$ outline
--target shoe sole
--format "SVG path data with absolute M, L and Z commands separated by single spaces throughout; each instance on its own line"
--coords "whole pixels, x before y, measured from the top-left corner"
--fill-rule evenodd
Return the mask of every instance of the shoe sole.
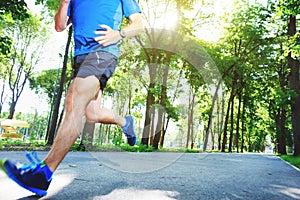
M 7 169 L 6 169 L 4 165 L 5 165 L 6 160 L 1 160 L 0 164 L 0 168 L 4 171 L 6 175 L 10 178 L 20 186 L 38 195 L 39 196 L 45 196 L 47 195 L 47 191 L 36 188 L 30 187 L 26 185 L 20 181 Z

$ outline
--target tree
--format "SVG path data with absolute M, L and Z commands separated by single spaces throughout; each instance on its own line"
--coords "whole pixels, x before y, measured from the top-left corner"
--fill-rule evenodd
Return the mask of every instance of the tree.
M 234 137 L 234 128 L 239 129 L 239 120 L 236 121 L 236 126 L 234 126 L 235 121 L 234 115 L 237 113 L 238 117 L 243 117 L 240 111 L 242 103 L 240 100 L 245 99 L 240 95 L 244 95 L 248 94 L 248 89 L 252 88 L 250 84 L 256 82 L 255 78 L 255 74 L 257 70 L 265 66 L 263 64 L 265 60 L 264 53 L 262 53 L 267 43 L 266 37 L 267 33 L 265 27 L 266 21 L 265 8 L 260 6 L 250 6 L 242 4 L 243 8 L 236 13 L 234 13 L 230 23 L 226 29 L 228 33 L 222 43 L 219 57 L 223 57 L 223 64 L 219 65 L 219 68 L 222 74 L 222 79 L 230 92 L 230 97 L 227 104 L 227 113 L 225 119 L 223 138 L 222 151 L 224 151 L 227 144 L 231 152 L 233 141 L 237 147 L 238 146 L 239 136 L 239 132 L 236 131 Z M 237 112 L 234 112 L 234 107 L 237 105 L 233 102 L 237 96 L 239 100 L 237 106 Z M 227 128 L 230 121 L 230 129 L 229 141 L 227 135 Z M 242 105 L 246 107 L 246 104 Z
M 29 13 L 28 13 L 26 8 L 27 6 L 24 0 L 6 0 L 0 2 L 0 11 L 1 13 L 0 18 L 0 22 L 3 22 L 7 16 L 11 16 L 13 20 L 18 20 L 22 21 L 27 18 L 29 17 Z M 8 35 L 2 35 L 1 33 L 0 42 L 0 53 L 5 55 L 6 54 L 10 51 L 10 46 L 12 43 L 12 38 Z M 2 32 L 2 28 L 0 25 L 0 33 Z
M 69 49 L 71 44 L 72 34 L 72 26 L 69 26 L 68 37 L 68 41 L 67 39 L 66 45 L 63 63 L 63 66 L 60 78 L 59 87 L 57 92 L 57 96 L 55 100 L 55 104 L 54 106 L 53 113 L 51 113 L 52 119 L 51 117 L 51 122 L 48 126 L 46 138 L 48 146 L 49 145 L 53 143 L 58 124 L 58 119 L 60 104 L 62 99 L 62 95 L 64 90 L 64 88 L 66 81 L 66 74 L 69 55 Z M 53 16 L 57 9 L 60 1 L 52 0 L 36 0 L 36 4 L 41 4 L 45 5 L 48 9 L 50 16 Z
M 287 48 L 285 55 L 287 60 L 287 67 L 290 71 L 288 79 L 289 81 L 289 89 L 295 92 L 291 97 L 292 103 L 291 102 L 292 117 L 292 121 L 294 144 L 294 156 L 300 156 L 300 114 L 299 116 L 300 110 L 300 83 L 299 76 L 300 64 L 299 60 L 300 52 L 299 54 L 300 39 L 300 35 L 297 31 L 297 24 L 296 17 L 300 12 L 300 6 L 299 1 L 295 0 L 281 0 L 277 3 L 279 3 L 279 14 L 283 14 L 288 16 L 288 20 L 287 33 L 288 39 L 286 44 Z
M 293 58 L 292 52 L 288 53 L 287 61 L 287 65 L 290 70 L 289 79 L 289 88 L 295 92 L 295 94 L 292 98 L 292 102 L 291 106 L 292 112 L 292 123 L 293 127 L 294 143 L 294 156 L 300 156 L 300 115 L 299 117 L 300 109 L 300 82 L 299 77 L 300 63 L 298 59 L 294 57 Z M 296 16 L 291 14 L 289 18 L 288 27 L 288 36 L 290 37 L 290 41 L 295 39 L 296 31 Z M 300 11 L 300 7 L 299 5 L 299 9 Z M 298 36 L 297 38 L 296 40 L 298 40 Z
M 5 29 L 6 20 L 10 18 L 10 17 L 14 20 L 21 20 L 21 21 L 29 17 L 29 15 L 26 8 L 26 4 L 23 0 L 17 1 L 19 0 L 7 0 L 5 1 L 1 1 L 0 4 L 0 13 L 1 11 L 0 20 L 0 34 L 1 32 L 0 41 L 0 59 L 2 60 L 0 68 L 1 69 L 0 76 L 2 81 L 3 79 L 2 89 L 0 99 L 0 115 L 2 112 L 2 108 L 7 96 L 6 91 L 6 85 L 5 83 L 8 77 L 8 72 L 6 69 L 7 63 L 5 63 L 7 59 L 6 59 L 11 50 L 12 41 L 13 41 L 10 35 L 4 35 L 3 33 L 4 27 Z
M 53 99 L 56 99 L 56 92 L 58 83 L 58 79 L 60 74 L 61 69 L 59 68 L 57 69 L 53 69 L 45 70 L 41 72 L 36 73 L 29 77 L 30 89 L 34 90 L 36 94 L 43 95 L 44 93 L 48 97 L 47 101 L 50 105 L 52 103 Z M 70 77 L 70 75 L 67 76 Z
M 13 40 L 9 56 L 7 56 L 8 80 L 9 87 L 11 91 L 10 113 L 9 118 L 12 119 L 15 111 L 15 107 L 17 103 L 27 81 L 29 76 L 32 74 L 32 70 L 36 67 L 39 61 L 42 50 L 43 52 L 43 47 L 44 43 L 39 42 L 46 39 L 47 35 L 45 26 L 41 24 L 40 20 L 37 16 L 29 15 L 31 16 L 23 21 L 19 20 L 12 20 L 6 22 L 7 27 L 4 31 L 4 34 L 8 36 L 12 36 Z
M 7 98 L 8 94 L 6 94 L 6 83 L 5 83 L 7 79 L 8 75 L 8 71 L 6 69 L 7 63 L 5 63 L 5 61 L 6 59 L 0 55 L 0 59 L 1 57 L 3 62 L 0 65 L 0 80 L 3 80 L 2 87 L 2 89 L 0 97 L 0 114 L 1 116 L 3 106 L 5 101 Z
M 147 14 L 146 19 L 146 27 L 150 27 L 145 30 L 146 33 L 144 38 L 140 39 L 139 42 L 142 48 L 142 54 L 141 54 L 146 61 L 150 79 L 147 88 L 147 92 L 145 118 L 142 142 L 142 144 L 148 145 L 153 135 L 154 137 L 153 144 L 155 148 L 158 148 L 158 143 L 163 136 L 168 119 L 169 113 L 167 113 L 167 105 L 170 98 L 167 94 L 169 89 L 168 86 L 169 76 L 172 66 L 172 62 L 180 57 L 183 57 L 180 50 L 186 51 L 188 47 L 185 45 L 192 45 L 186 41 L 182 44 L 175 43 L 173 41 L 182 40 L 182 37 L 192 37 L 192 32 L 193 32 L 191 20 L 184 15 L 184 11 L 191 9 L 193 5 L 193 1 L 172 1 L 168 0 L 163 2 L 159 1 L 147 2 L 147 6 L 145 9 Z M 175 17 L 179 20 L 173 22 L 173 27 L 167 27 L 164 18 L 171 14 L 175 19 Z M 155 127 L 151 128 L 151 115 L 153 119 L 155 109 L 157 109 L 157 117 L 158 121 Z M 186 57 L 180 60 L 188 59 L 187 51 L 183 53 Z M 195 41 L 189 40 L 191 43 Z
M 72 32 L 72 26 L 70 26 L 69 29 L 68 35 L 68 39 L 66 45 L 63 63 L 63 66 L 60 78 L 59 86 L 53 112 L 50 126 L 48 126 L 47 134 L 46 138 L 47 142 L 48 145 L 52 145 L 54 140 L 55 135 L 57 128 L 58 125 L 57 124 L 59 112 L 60 105 L 64 88 L 66 81 L 66 76 L 67 66 L 69 54 L 69 50 L 71 42 Z

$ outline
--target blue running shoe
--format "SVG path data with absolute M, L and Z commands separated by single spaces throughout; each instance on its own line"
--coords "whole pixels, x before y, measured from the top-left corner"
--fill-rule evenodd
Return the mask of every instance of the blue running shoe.
M 125 117 L 126 123 L 122 128 L 122 130 L 126 137 L 127 137 L 128 143 L 130 146 L 134 146 L 136 143 L 136 136 L 134 130 L 134 119 L 132 115 L 127 115 L 129 116 Z
M 5 159 L 0 161 L 0 168 L 14 181 L 22 187 L 40 196 L 44 196 L 47 195 L 47 190 L 51 182 L 52 178 L 52 174 L 53 174 L 46 164 L 43 162 L 41 162 L 29 165 L 24 165 L 20 167 L 19 167 L 13 163 L 8 160 Z

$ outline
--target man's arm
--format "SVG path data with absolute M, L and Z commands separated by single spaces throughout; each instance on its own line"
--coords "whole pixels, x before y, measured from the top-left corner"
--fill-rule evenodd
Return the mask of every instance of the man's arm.
M 61 0 L 59 7 L 54 19 L 55 19 L 55 30 L 58 32 L 60 32 L 66 29 L 68 20 L 69 19 L 68 14 L 68 8 L 70 1 L 71 0 Z
M 129 38 L 134 36 L 136 35 L 143 30 L 143 25 L 142 18 L 140 13 L 137 13 L 133 14 L 129 16 L 130 24 L 123 28 L 123 30 L 126 34 L 126 38 L 127 37 Z
M 117 43 L 118 41 L 122 39 L 122 38 L 119 31 L 115 30 L 112 30 L 109 26 L 105 25 L 100 25 L 100 27 L 105 29 L 107 30 L 97 31 L 94 33 L 98 34 L 102 34 L 102 36 L 96 37 L 95 40 L 96 41 L 100 44 L 104 46 L 108 46 L 108 45 Z M 136 13 L 134 14 L 133 14 L 128 17 L 130 22 L 129 25 L 128 25 L 122 29 L 125 33 L 126 34 L 126 38 L 128 38 L 132 37 L 136 35 L 143 30 L 143 25 L 142 18 L 140 13 Z

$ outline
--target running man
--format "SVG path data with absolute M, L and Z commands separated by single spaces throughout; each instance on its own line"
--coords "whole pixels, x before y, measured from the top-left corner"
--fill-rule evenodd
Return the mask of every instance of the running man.
M 136 0 L 61 0 L 58 10 L 55 16 L 55 29 L 59 32 L 65 30 L 69 22 L 73 24 L 75 45 L 74 58 L 74 69 L 75 77 L 69 89 L 65 102 L 65 111 L 63 121 L 60 126 L 51 149 L 45 158 L 41 161 L 35 156 L 27 155 L 33 164 L 29 165 L 24 165 L 20 167 L 10 161 L 5 159 L 0 162 L 0 166 L 8 176 L 21 186 L 26 189 L 40 196 L 45 196 L 52 179 L 52 175 L 66 155 L 71 147 L 79 136 L 82 125 L 82 118 L 85 116 L 88 122 L 96 122 L 108 124 L 115 124 L 121 127 L 123 132 L 126 136 L 130 145 L 135 145 L 136 141 L 136 136 L 134 132 L 134 118 L 130 115 L 125 118 L 117 115 L 112 111 L 101 107 L 100 100 L 107 81 L 114 73 L 119 55 L 118 43 L 121 39 L 133 37 L 143 29 L 141 14 L 141 10 Z M 122 29 L 120 27 L 122 20 L 124 16 L 129 19 L 129 24 Z

